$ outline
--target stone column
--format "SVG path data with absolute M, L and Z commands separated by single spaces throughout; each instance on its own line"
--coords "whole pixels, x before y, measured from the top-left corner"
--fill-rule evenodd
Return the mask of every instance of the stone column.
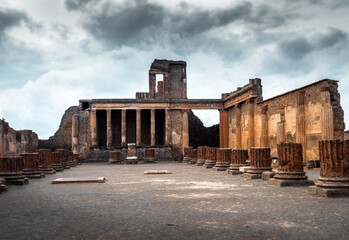
M 250 167 L 244 175 L 245 180 L 246 179 L 259 179 L 262 177 L 262 173 L 266 171 L 270 171 L 272 169 L 271 166 L 271 161 L 270 148 L 251 148 L 250 151 Z
M 96 109 L 92 109 L 91 112 L 90 119 L 90 123 L 91 139 L 91 145 L 92 147 L 96 147 L 97 145 L 97 124 L 96 113 Z
M 217 159 L 217 148 L 213 147 L 206 147 L 206 159 L 204 165 L 204 167 L 209 168 L 213 168 L 215 166 Z
M 106 135 L 107 143 L 107 147 L 111 147 L 112 143 L 112 136 L 111 121 L 111 109 L 107 109 L 106 111 L 107 115 L 107 131 Z
M 327 87 L 322 87 L 321 92 L 321 103 L 322 107 L 321 112 L 322 132 L 322 140 L 333 140 L 334 136 L 334 132 L 333 113 L 331 103 L 329 88 Z
M 233 128 L 236 126 L 233 126 L 232 117 L 232 109 L 228 111 L 229 124 L 228 137 L 229 140 L 228 143 L 229 141 L 228 146 L 230 148 L 234 148 L 233 139 L 234 141 L 233 136 Z
M 236 147 L 237 149 L 241 149 L 241 106 L 239 103 L 236 107 Z
M 246 149 L 233 149 L 231 153 L 231 157 L 230 166 L 227 172 L 229 174 L 234 175 L 243 174 L 239 170 L 240 167 L 244 167 L 247 166 L 248 154 L 248 150 Z
M 196 164 L 197 160 L 197 149 L 192 149 L 189 154 L 190 154 L 190 164 Z
M 149 90 L 150 98 L 153 99 L 155 98 L 156 90 L 156 74 L 152 73 L 149 73 Z
M 155 109 L 151 109 L 151 146 L 154 146 L 156 144 L 155 133 L 156 129 L 155 131 Z
M 197 166 L 201 166 L 204 165 L 204 164 L 206 160 L 206 149 L 209 147 L 203 146 L 199 146 L 197 149 L 197 161 L 195 165 Z
M 165 111 L 165 145 L 170 146 L 171 144 L 171 118 L 170 111 L 171 110 L 167 109 Z
M 153 148 L 146 148 L 144 154 L 144 161 L 147 163 L 154 163 L 155 161 L 155 149 Z
M 305 166 L 306 162 L 306 138 L 305 119 L 305 91 L 302 91 L 298 93 L 297 99 L 296 118 L 296 142 L 302 144 L 303 152 L 303 163 Z
M 109 157 L 108 164 L 121 163 L 120 156 L 120 152 L 114 151 L 109 151 Z
M 277 152 L 278 166 L 277 171 L 273 179 L 269 179 L 269 184 L 280 187 L 291 186 L 297 186 L 312 185 L 313 183 L 312 181 L 308 181 L 303 170 L 303 156 L 302 145 L 298 143 L 282 143 L 277 145 Z
M 182 137 L 182 148 L 184 151 L 184 148 L 189 146 L 189 125 L 188 110 L 183 110 L 183 120 Z
M 280 121 L 282 122 L 278 122 L 277 125 L 277 144 L 279 144 L 283 142 L 286 142 L 285 135 L 285 126 L 284 121 Z
M 74 154 L 78 154 L 78 150 L 79 136 L 79 116 L 78 114 L 74 114 L 72 117 L 72 150 Z
M 269 140 L 268 131 L 268 116 L 267 114 L 268 110 L 268 106 L 263 106 L 261 110 L 261 141 L 260 146 L 263 147 L 269 147 L 269 143 L 268 138 Z
M 215 166 L 214 164 L 213 170 L 218 171 L 225 171 L 229 168 L 231 159 L 231 149 L 229 148 L 218 148 L 217 150 L 217 154 L 216 156 L 217 160 Z
M 121 144 L 122 146 L 126 146 L 126 109 L 122 109 L 121 112 Z
M 141 109 L 136 109 L 136 144 L 138 147 L 141 143 Z
M 248 143 L 248 148 L 254 147 L 254 114 L 255 104 L 254 99 L 250 99 L 248 103 L 248 130 L 249 138 Z
M 192 149 L 192 147 L 185 147 L 184 150 L 183 154 L 183 158 L 182 163 L 190 163 L 190 152 Z
M 317 186 L 313 186 L 308 189 L 308 194 L 322 196 L 326 197 L 345 196 L 349 196 L 349 140 L 342 141 L 336 140 L 324 140 L 319 142 L 319 146 L 320 166 L 321 167 L 320 176 L 315 184 Z

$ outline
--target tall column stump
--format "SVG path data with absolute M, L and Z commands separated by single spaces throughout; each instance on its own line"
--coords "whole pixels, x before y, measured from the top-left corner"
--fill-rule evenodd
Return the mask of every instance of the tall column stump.
M 251 148 L 250 151 L 250 168 L 248 168 L 247 173 L 244 173 L 244 178 L 248 180 L 255 179 L 261 179 L 262 177 L 262 173 L 266 171 L 270 171 L 272 169 L 271 166 L 271 161 L 270 148 Z
M 231 159 L 231 149 L 229 148 L 218 148 L 217 151 L 217 161 L 213 168 L 214 171 L 225 171 L 229 168 Z
M 196 164 L 197 160 L 197 149 L 191 149 L 189 153 L 190 157 L 190 162 L 187 163 L 189 164 Z
M 268 184 L 279 187 L 294 186 L 305 186 L 314 184 L 312 181 L 308 180 L 303 169 L 303 155 L 302 144 L 298 143 L 281 143 L 277 145 L 278 166 L 277 171 L 273 178 L 269 179 Z
M 231 160 L 229 169 L 227 171 L 228 174 L 235 175 L 242 174 L 242 173 L 239 169 L 240 167 L 244 167 L 247 166 L 248 154 L 248 150 L 246 149 L 233 149 L 231 153 Z
M 204 167 L 209 168 L 213 168 L 215 166 L 217 159 L 217 148 L 213 147 L 207 147 L 206 150 L 206 159 L 204 165 Z
M 325 197 L 343 197 L 341 196 L 349 197 L 349 140 L 342 141 L 336 140 L 324 140 L 319 142 L 319 147 L 320 165 L 321 169 L 320 172 L 320 176 L 314 186 L 309 187 L 307 194 L 311 195 L 315 195 Z
M 203 166 L 206 160 L 206 151 L 208 147 L 204 146 L 199 146 L 197 149 L 197 160 L 195 165 L 198 166 Z
M 190 152 L 192 149 L 192 147 L 185 147 L 184 150 L 182 163 L 190 163 Z

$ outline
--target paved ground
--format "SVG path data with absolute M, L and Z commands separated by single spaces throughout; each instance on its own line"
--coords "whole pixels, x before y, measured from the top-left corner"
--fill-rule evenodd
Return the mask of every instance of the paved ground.
M 7 193 L 0 195 L 0 239 L 284 239 L 349 239 L 349 198 L 340 198 L 332 199 L 306 196 L 307 187 L 279 188 L 268 186 L 266 182 L 261 180 L 244 180 L 239 176 L 233 176 L 196 166 L 177 163 L 159 163 L 157 164 L 127 165 L 87 164 L 53 175 L 49 175 L 44 179 L 31 180 L 28 186 L 11 186 Z M 83 183 L 52 185 L 51 181 L 57 177 L 92 177 L 105 176 L 107 183 Z M 174 173 L 163 175 L 144 175 L 143 171 L 151 169 L 165 169 Z M 307 175 L 316 180 L 319 171 L 309 171 Z

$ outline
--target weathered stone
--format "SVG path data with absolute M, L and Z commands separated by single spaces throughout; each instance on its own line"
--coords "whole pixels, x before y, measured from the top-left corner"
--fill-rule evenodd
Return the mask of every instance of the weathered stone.
M 196 164 L 197 160 L 197 149 L 191 149 L 189 153 L 190 158 L 190 162 L 187 163 L 189 164 Z
M 245 180 L 246 179 L 258 179 L 262 178 L 262 173 L 265 171 L 270 171 L 271 169 L 271 163 L 270 148 L 251 148 L 250 153 L 250 167 L 244 175 Z
M 153 148 L 146 148 L 144 154 L 144 161 L 147 163 L 155 163 L 155 149 Z
M 215 166 L 217 159 L 217 148 L 213 147 L 206 147 L 206 159 L 204 165 L 204 167 L 209 168 L 213 168 Z
M 195 165 L 198 166 L 203 166 L 206 160 L 206 152 L 208 147 L 206 146 L 199 146 L 197 149 L 197 160 Z
M 53 161 L 53 154 L 51 150 L 47 149 L 39 149 L 35 152 L 38 153 L 39 163 L 40 161 L 40 165 L 39 167 L 44 174 L 55 174 L 56 172 L 54 168 L 52 167 Z
M 192 149 L 192 147 L 185 147 L 184 150 L 183 158 L 182 163 L 186 163 L 190 162 L 190 152 Z
M 218 171 L 225 171 L 229 168 L 231 161 L 231 149 L 229 148 L 218 148 L 217 151 L 217 161 L 213 168 L 213 170 Z
M 138 159 L 136 153 L 136 145 L 134 143 L 130 143 L 129 145 L 128 143 L 128 151 L 126 161 L 126 163 L 131 164 L 136 164 L 138 163 Z
M 24 165 L 24 160 L 20 157 L 0 157 L 0 178 L 1 178 L 5 179 L 7 184 L 22 185 L 28 184 L 29 182 L 28 180 L 23 173 Z
M 109 159 L 108 163 L 111 164 L 117 163 L 121 163 L 120 156 L 120 152 L 116 151 L 109 151 Z
M 320 163 L 321 168 L 320 175 L 317 182 L 315 183 L 315 187 L 309 189 L 308 194 L 315 194 L 321 196 L 329 197 L 342 196 L 349 196 L 349 140 L 341 141 L 337 140 L 325 140 L 323 141 L 319 141 Z
M 41 171 L 40 166 L 39 154 L 37 153 L 24 153 L 26 154 L 21 154 L 20 156 L 24 162 L 24 166 L 23 173 L 26 177 L 31 178 L 40 178 L 45 177 L 44 173 Z
M 231 153 L 231 161 L 229 169 L 227 171 L 228 174 L 235 175 L 241 174 L 243 173 L 239 170 L 241 166 L 242 167 L 247 166 L 246 160 L 247 162 L 248 158 L 248 150 L 244 149 L 233 149 Z

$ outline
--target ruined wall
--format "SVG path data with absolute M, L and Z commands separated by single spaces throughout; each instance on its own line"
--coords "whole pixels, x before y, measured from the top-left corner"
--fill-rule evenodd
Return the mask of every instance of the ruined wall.
M 61 120 L 61 122 L 59 128 L 54 135 L 55 136 L 51 136 L 48 140 L 39 140 L 39 148 L 45 149 L 49 149 L 53 150 L 58 149 L 65 149 L 71 151 L 72 149 L 72 116 L 75 114 L 79 113 L 79 106 L 72 106 L 67 109 L 64 114 Z
M 23 130 L 17 131 L 11 128 L 7 122 L 3 120 L 0 120 L 0 156 L 17 156 L 23 153 L 29 153 L 34 152 L 38 145 L 38 135 L 30 130 Z
M 259 101 L 249 107 L 250 100 L 243 101 L 229 109 L 230 120 L 229 135 L 229 144 L 231 148 L 240 148 L 247 149 L 250 147 L 249 140 L 251 138 L 254 147 L 270 147 L 272 157 L 277 157 L 277 144 L 281 142 L 297 142 L 303 145 L 303 153 L 304 161 L 318 159 L 318 140 L 333 139 L 344 140 L 344 114 L 340 104 L 340 96 L 337 89 L 338 88 L 337 81 L 325 79 L 309 85 L 263 101 Z M 250 126 L 249 115 L 253 111 L 253 120 L 250 122 L 255 126 Z M 231 99 L 229 101 L 233 102 L 235 100 Z M 250 133 L 252 128 L 253 134 Z

